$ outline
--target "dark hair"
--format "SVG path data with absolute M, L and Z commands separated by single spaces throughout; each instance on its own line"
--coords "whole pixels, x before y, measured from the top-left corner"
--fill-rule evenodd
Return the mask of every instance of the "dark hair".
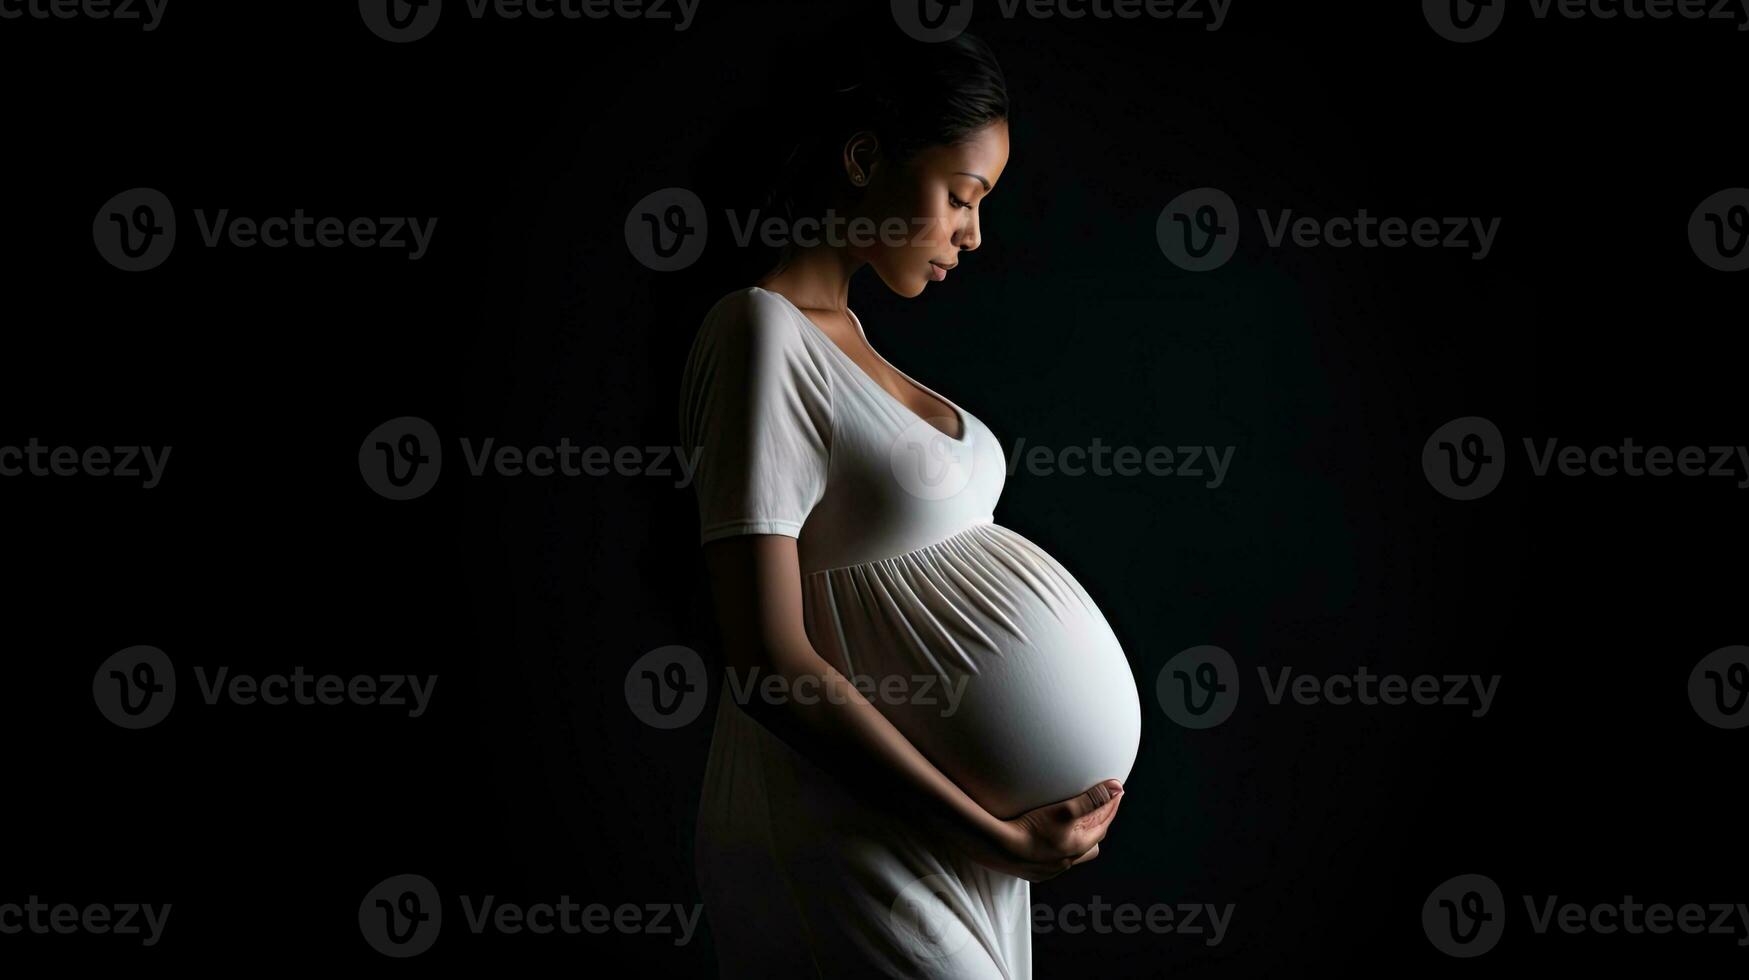
M 984 126 L 1010 117 L 1010 102 L 1004 77 L 992 50 L 981 40 L 964 32 L 947 41 L 927 44 L 900 32 L 889 16 L 876 21 L 856 20 L 841 30 L 841 40 L 826 48 L 834 54 L 831 72 L 802 108 L 807 129 L 798 136 L 770 184 L 761 207 L 762 214 L 782 217 L 792 228 L 797 218 L 822 216 L 833 193 L 844 186 L 841 156 L 844 143 L 856 132 L 875 133 L 883 159 L 902 164 L 925 147 L 960 144 Z M 789 261 L 792 249 L 786 246 L 776 260 L 779 269 Z M 785 59 L 784 65 L 807 64 L 807 58 Z

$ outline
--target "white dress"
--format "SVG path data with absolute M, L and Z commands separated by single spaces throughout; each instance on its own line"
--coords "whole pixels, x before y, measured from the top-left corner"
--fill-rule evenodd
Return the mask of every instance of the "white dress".
M 818 654 L 854 681 L 908 739 L 971 797 L 1001 819 L 1079 794 L 1106 778 L 1128 779 L 1140 738 L 1140 707 L 1134 673 L 1104 617 L 1075 579 L 1042 549 L 992 520 L 1005 478 L 1004 454 L 990 430 L 956 404 L 919 385 L 954 410 L 956 439 L 922 419 L 876 382 L 783 295 L 752 286 L 723 297 L 708 311 L 685 367 L 680 420 L 684 445 L 701 448 L 696 484 L 703 543 L 734 534 L 779 534 L 798 538 L 806 630 Z M 845 790 L 857 772 L 816 766 L 756 722 L 735 702 L 751 688 L 722 684 L 696 834 L 697 872 L 724 977 L 829 977 L 1028 978 L 1031 974 L 1029 883 L 971 862 L 900 812 L 878 810 Z

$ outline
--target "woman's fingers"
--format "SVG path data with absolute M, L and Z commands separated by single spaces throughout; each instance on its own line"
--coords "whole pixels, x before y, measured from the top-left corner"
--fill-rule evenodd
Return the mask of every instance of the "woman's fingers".
M 1107 780 L 1084 793 L 1064 803 L 1067 819 L 1065 829 L 1071 841 L 1079 841 L 1088 834 L 1097 832 L 1114 817 L 1124 792 L 1120 783 L 1115 780 Z M 1085 850 L 1085 845 L 1074 849 L 1070 853 L 1079 853 Z M 1095 836 L 1090 840 L 1095 843 L 1099 837 Z
M 1087 828 L 1101 827 L 1110 823 L 1114 819 L 1123 798 L 1123 792 L 1120 788 L 1106 803 L 1079 820 L 1076 826 Z
M 1078 865 L 1097 858 L 1100 848 L 1096 843 L 1094 846 L 1071 862 L 1071 865 Z
M 1069 809 L 1069 814 L 1072 820 L 1079 820 L 1094 813 L 1108 805 L 1122 793 L 1122 784 L 1113 778 L 1097 784 L 1082 794 L 1064 802 Z
M 1095 849 L 1108 833 L 1124 796 L 1121 791 L 1110 802 L 1074 825 L 1069 844 L 1070 853 L 1083 853 L 1091 849 Z
M 1123 798 L 1123 792 L 1120 788 L 1116 794 L 1106 803 L 1073 823 L 1071 828 L 1078 839 L 1086 835 L 1092 835 L 1089 839 L 1094 842 L 1101 839 L 1118 812 Z

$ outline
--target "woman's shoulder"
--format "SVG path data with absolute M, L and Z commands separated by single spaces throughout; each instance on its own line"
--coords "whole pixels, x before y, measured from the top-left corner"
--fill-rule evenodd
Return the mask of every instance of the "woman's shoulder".
M 757 286 L 748 286 L 729 292 L 717 300 L 706 312 L 700 331 L 699 341 L 806 350 L 805 335 L 801 329 L 794 310 L 782 296 Z

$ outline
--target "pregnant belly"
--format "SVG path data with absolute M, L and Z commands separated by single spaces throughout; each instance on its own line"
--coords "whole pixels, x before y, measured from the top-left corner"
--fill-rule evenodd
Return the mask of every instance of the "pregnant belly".
M 1103 779 L 1128 779 L 1139 745 L 1140 703 L 1133 673 L 1107 621 L 1073 577 L 1052 558 L 1019 534 L 989 523 L 898 558 L 810 575 L 807 594 L 810 633 L 821 652 L 860 683 L 865 693 L 932 762 L 990 812 L 1002 819 L 1077 795 Z

